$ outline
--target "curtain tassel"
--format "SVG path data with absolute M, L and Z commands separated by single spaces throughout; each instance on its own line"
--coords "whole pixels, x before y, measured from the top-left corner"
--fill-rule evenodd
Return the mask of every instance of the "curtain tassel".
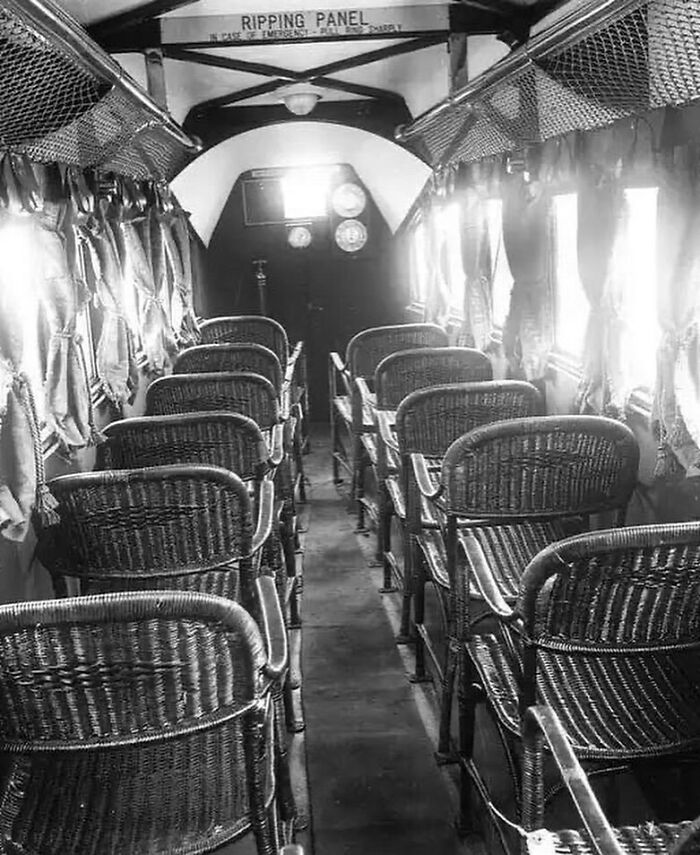
M 37 493 L 36 510 L 42 525 L 45 527 L 56 525 L 60 522 L 60 517 L 57 511 L 58 506 L 58 502 L 49 489 L 45 482 L 38 486 Z

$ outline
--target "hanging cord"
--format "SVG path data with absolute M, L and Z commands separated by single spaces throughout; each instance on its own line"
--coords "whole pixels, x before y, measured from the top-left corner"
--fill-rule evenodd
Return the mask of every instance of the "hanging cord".
M 56 511 L 58 503 L 46 484 L 46 479 L 40 428 L 37 415 L 36 403 L 30 381 L 25 372 L 19 372 L 14 375 L 17 393 L 22 403 L 29 425 L 33 446 L 36 480 L 36 510 L 43 525 L 48 526 L 54 525 L 61 521 Z

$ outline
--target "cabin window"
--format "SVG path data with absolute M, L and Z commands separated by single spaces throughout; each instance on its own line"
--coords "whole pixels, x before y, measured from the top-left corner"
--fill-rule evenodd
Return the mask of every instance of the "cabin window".
M 419 304 L 424 304 L 427 298 L 429 277 L 426 229 L 424 223 L 420 223 L 415 229 L 413 236 L 411 260 L 412 299 Z
M 656 372 L 656 351 L 660 338 L 656 300 L 657 206 L 658 188 L 629 188 L 625 192 L 628 208 L 628 225 L 621 249 L 624 278 L 624 321 L 625 333 L 622 344 L 622 356 L 629 388 L 649 388 L 654 385 Z
M 493 322 L 495 327 L 500 329 L 504 326 L 508 312 L 513 281 L 512 276 L 504 248 L 502 222 L 502 201 L 498 199 L 489 199 L 486 203 L 486 214 L 490 248 L 491 268 Z
M 460 209 L 458 203 L 453 203 L 440 209 L 438 215 L 438 223 L 444 239 L 446 275 L 450 310 L 454 314 L 461 315 L 463 310 L 464 290 L 464 273 L 462 257 L 461 232 L 461 220 Z
M 582 356 L 587 323 L 590 310 L 588 301 L 579 276 L 577 244 L 578 212 L 577 208 L 578 204 L 577 193 L 567 193 L 553 196 L 553 231 L 555 287 L 555 339 L 558 349 L 568 354 L 578 357 Z
M 286 220 L 293 220 L 325 217 L 327 213 L 329 188 L 329 169 L 324 169 L 293 170 L 282 178 L 282 190 L 284 210 L 284 216 Z

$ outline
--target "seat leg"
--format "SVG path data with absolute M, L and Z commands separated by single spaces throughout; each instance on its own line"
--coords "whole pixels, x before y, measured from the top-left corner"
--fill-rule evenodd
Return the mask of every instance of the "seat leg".
M 356 502 L 358 517 L 358 530 L 365 531 L 365 509 L 362 501 L 365 491 L 365 464 L 362 443 L 359 434 L 355 434 L 353 441 L 353 496 Z
M 459 652 L 457 664 L 459 739 L 460 781 L 459 814 L 457 821 L 457 827 L 461 834 L 466 834 L 473 830 L 472 816 L 473 786 L 472 773 L 475 732 L 476 706 L 479 697 L 476 682 L 476 676 L 471 658 L 462 646 Z
M 382 483 L 379 488 L 379 523 L 377 533 L 377 560 L 381 562 L 383 569 L 383 582 L 382 593 L 389 593 L 396 590 L 393 578 L 392 567 L 388 555 L 391 551 L 391 529 L 393 514 L 393 508 L 385 487 Z
M 293 792 L 289 764 L 289 757 L 286 745 L 285 710 L 285 705 L 282 690 L 278 683 L 274 690 L 275 722 L 275 768 L 277 787 L 279 812 L 283 822 L 290 822 L 296 817 L 297 813 Z
M 403 643 L 407 643 L 412 640 L 411 633 L 411 607 L 415 589 L 417 585 L 417 578 L 421 571 L 421 559 L 418 553 L 418 548 L 407 529 L 407 522 L 403 521 L 404 564 L 403 583 L 402 608 L 399 636 Z
M 439 759 L 443 762 L 449 762 L 454 759 L 451 744 L 452 704 L 453 706 L 455 680 L 459 678 L 462 656 L 455 638 L 451 632 L 448 637 L 445 664 L 442 677 L 440 711 L 439 734 L 437 754 Z M 461 703 L 460 705 L 460 723 L 461 721 Z

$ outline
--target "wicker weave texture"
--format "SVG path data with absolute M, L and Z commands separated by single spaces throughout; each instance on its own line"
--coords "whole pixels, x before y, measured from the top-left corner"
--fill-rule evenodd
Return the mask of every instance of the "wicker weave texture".
M 265 662 L 262 640 L 253 620 L 237 605 L 199 594 L 121 594 L 7 606 L 0 609 L 0 742 L 5 750 L 20 752 L 10 760 L 10 780 L 0 815 L 8 851 L 95 855 L 125 853 L 193 853 L 207 851 L 250 828 L 252 817 L 271 796 L 265 739 L 270 727 L 261 728 L 260 681 Z
M 287 366 L 289 351 L 289 342 L 285 331 L 281 324 L 271 318 L 254 315 L 250 316 L 239 316 L 219 317 L 206 320 L 200 326 L 202 344 L 229 343 L 253 343 L 267 347 L 276 355 L 284 372 Z
M 257 479 L 266 466 L 267 451 L 264 439 L 256 423 L 248 417 L 233 413 L 218 413 L 212 412 L 128 419 L 112 423 L 104 429 L 106 441 L 97 447 L 96 469 L 123 469 L 187 463 L 219 466 L 232 471 L 244 480 Z
M 402 454 L 421 453 L 430 457 L 442 457 L 453 442 L 469 431 L 484 424 L 507 419 L 540 415 L 543 411 L 542 397 L 536 388 L 529 383 L 518 381 L 489 381 L 485 382 L 450 384 L 417 391 L 406 397 L 399 406 L 396 421 L 397 437 Z
M 454 383 L 486 381 L 492 380 L 493 372 L 491 362 L 486 355 L 476 349 L 453 347 L 439 347 L 399 351 L 388 356 L 378 364 L 375 374 L 375 388 L 377 399 L 377 406 L 382 409 L 397 409 L 402 400 L 410 393 L 423 388 Z
M 245 485 L 235 474 L 221 468 L 205 466 L 171 466 L 143 469 L 74 474 L 53 479 L 51 489 L 59 503 L 60 522 L 43 532 L 39 545 L 39 557 L 54 577 L 68 576 L 103 581 L 106 586 L 159 588 L 172 587 L 203 590 L 249 603 L 252 595 L 252 581 L 249 561 L 241 560 L 251 552 L 252 526 L 250 501 Z
M 210 345 L 200 345 L 185 349 L 177 357 L 173 366 L 173 374 L 225 372 L 246 372 L 261 375 L 271 382 L 277 392 L 281 392 L 283 377 L 280 361 L 273 351 L 266 347 L 256 344 L 212 344 Z
M 569 538 L 541 552 L 524 572 L 519 610 L 526 619 L 528 632 L 539 647 L 553 645 L 556 649 L 565 638 L 567 644 L 603 650 L 626 650 L 631 645 L 659 648 L 669 645 L 687 644 L 700 646 L 700 526 L 696 522 L 662 526 L 636 527 L 592 533 Z
M 376 368 L 385 357 L 395 352 L 412 348 L 440 347 L 449 345 L 447 333 L 439 326 L 432 324 L 407 324 L 372 328 L 363 331 L 354 336 L 348 344 L 346 352 L 346 363 L 353 377 L 363 377 L 373 379 Z
M 624 852 L 636 855 L 669 855 L 681 833 L 690 823 L 667 824 L 651 822 L 641 826 L 627 826 L 616 829 L 613 832 Z M 590 839 L 583 831 L 573 830 L 554 831 L 554 843 L 557 855 L 594 855 L 598 851 L 591 843 Z
M 269 381 L 259 375 L 237 372 L 223 372 L 219 373 L 173 375 L 156 379 L 149 385 L 146 396 L 146 415 L 166 415 L 180 413 L 215 411 L 237 412 L 253 419 L 263 432 L 278 423 L 278 404 L 275 389 Z
M 639 459 L 638 445 L 631 431 L 619 422 L 596 416 L 546 416 L 541 418 L 515 419 L 478 428 L 454 442 L 445 455 L 442 471 L 449 506 L 454 511 L 468 517 L 545 517 L 584 514 L 624 508 L 635 486 Z

